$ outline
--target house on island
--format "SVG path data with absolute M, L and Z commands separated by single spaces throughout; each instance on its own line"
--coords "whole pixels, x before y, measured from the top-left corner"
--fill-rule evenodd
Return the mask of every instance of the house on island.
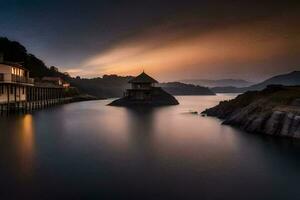
M 128 96 L 129 99 L 136 100 L 151 100 L 152 94 L 154 90 L 153 89 L 158 81 L 157 81 L 145 73 L 143 72 L 138 76 L 132 79 L 127 83 L 130 83 L 131 85 L 131 89 L 127 89 L 125 96 Z
M 153 78 L 145 73 L 146 72 L 142 72 L 142 73 L 128 82 L 131 86 L 131 88 L 126 90 L 123 97 L 112 102 L 108 105 L 115 106 L 134 106 L 138 105 L 153 106 L 173 105 L 177 105 L 179 104 L 177 100 L 170 94 L 165 91 L 160 87 L 156 87 L 156 84 L 159 82 Z

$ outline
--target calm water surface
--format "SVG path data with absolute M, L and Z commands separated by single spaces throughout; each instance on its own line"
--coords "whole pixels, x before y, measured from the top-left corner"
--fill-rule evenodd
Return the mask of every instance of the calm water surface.
M 181 104 L 177 106 L 163 107 L 150 110 L 141 109 L 135 110 L 123 108 L 105 106 L 109 101 L 96 101 L 75 103 L 56 107 L 21 116 L 2 117 L 0 123 L 0 199 L 142 199 L 277 199 L 300 199 L 300 145 L 299 141 L 253 135 L 230 127 L 221 125 L 218 119 L 189 114 L 190 109 L 200 111 L 217 104 L 221 100 L 233 98 L 233 95 L 219 95 L 217 96 L 193 96 L 177 97 Z

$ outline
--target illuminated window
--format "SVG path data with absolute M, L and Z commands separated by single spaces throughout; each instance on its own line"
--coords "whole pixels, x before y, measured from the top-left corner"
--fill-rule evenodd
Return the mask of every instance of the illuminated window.
M 17 69 L 14 67 L 12 67 L 12 74 L 16 75 L 17 73 Z

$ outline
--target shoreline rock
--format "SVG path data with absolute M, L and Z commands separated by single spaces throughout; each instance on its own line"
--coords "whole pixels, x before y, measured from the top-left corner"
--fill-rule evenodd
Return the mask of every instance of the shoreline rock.
M 220 102 L 220 104 L 212 108 L 206 110 L 201 113 L 206 114 L 209 116 L 214 116 L 224 120 L 223 124 L 236 126 L 248 132 L 262 134 L 285 137 L 300 138 L 300 106 L 294 102 L 299 102 L 300 94 L 300 86 L 271 86 L 264 90 L 259 92 L 247 92 L 229 101 Z

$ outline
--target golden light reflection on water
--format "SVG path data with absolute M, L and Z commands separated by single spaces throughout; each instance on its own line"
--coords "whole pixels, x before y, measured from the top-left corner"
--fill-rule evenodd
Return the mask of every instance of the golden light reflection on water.
M 18 145 L 19 145 L 18 153 L 20 157 L 20 164 L 21 168 L 20 171 L 25 175 L 29 175 L 32 173 L 33 167 L 34 158 L 35 150 L 35 132 L 33 124 L 33 120 L 32 115 L 28 114 L 21 119 L 20 124 L 20 131 L 18 134 L 19 141 Z

